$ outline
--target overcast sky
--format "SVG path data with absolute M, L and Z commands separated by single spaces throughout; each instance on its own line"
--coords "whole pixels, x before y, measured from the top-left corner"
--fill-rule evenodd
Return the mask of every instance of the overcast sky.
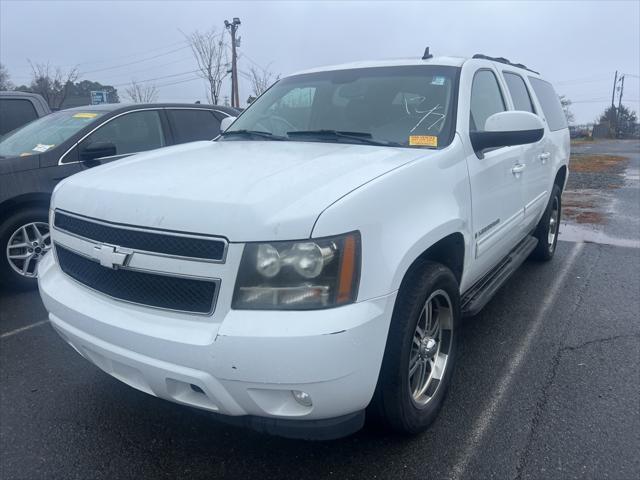
M 623 102 L 636 111 L 640 110 L 640 1 L 497 2 L 486 1 L 454 2 L 344 1 L 340 2 L 302 1 L 275 2 L 97 1 L 49 1 L 41 2 L 0 0 L 0 62 L 6 66 L 15 84 L 28 83 L 30 70 L 27 59 L 66 67 L 78 65 L 84 79 L 117 86 L 122 97 L 125 84 L 132 79 L 143 80 L 168 77 L 151 81 L 158 86 L 161 101 L 205 101 L 203 82 L 190 73 L 196 65 L 181 33 L 214 28 L 223 33 L 223 20 L 238 17 L 242 20 L 239 68 L 244 73 L 257 64 L 284 75 L 309 67 L 360 60 L 421 56 L 427 44 L 436 55 L 470 56 L 476 53 L 503 56 L 537 70 L 554 83 L 559 94 L 566 94 L 574 103 L 572 107 L 577 123 L 592 121 L 610 101 L 614 71 L 627 73 Z M 241 78 L 240 95 L 243 102 L 250 93 L 248 83 Z M 231 87 L 224 85 L 225 95 Z

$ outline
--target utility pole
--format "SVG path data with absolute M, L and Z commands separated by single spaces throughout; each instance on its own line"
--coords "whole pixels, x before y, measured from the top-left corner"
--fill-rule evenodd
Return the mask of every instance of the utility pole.
M 621 84 L 619 97 L 619 101 L 618 108 L 616 116 L 616 137 L 619 131 L 620 119 L 620 114 L 621 110 L 623 93 L 624 87 L 624 81 L 625 77 L 622 73 L 620 80 L 621 80 Z
M 231 23 L 225 19 L 224 23 L 227 30 L 229 30 L 231 37 L 232 58 L 231 79 L 231 106 L 238 108 L 239 106 L 238 78 L 237 73 L 237 64 L 236 41 L 236 32 L 241 23 L 239 17 L 234 17 Z
M 611 106 L 615 108 L 614 99 L 615 95 L 615 91 L 617 83 L 617 78 L 618 72 L 616 71 L 615 73 L 613 87 L 612 91 L 612 95 Z

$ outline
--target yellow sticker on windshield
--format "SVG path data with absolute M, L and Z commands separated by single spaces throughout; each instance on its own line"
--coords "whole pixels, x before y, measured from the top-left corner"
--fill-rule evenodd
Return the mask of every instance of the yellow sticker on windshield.
M 73 118 L 94 118 L 98 116 L 98 114 L 96 113 L 77 113 L 73 115 Z
M 437 147 L 437 140 L 438 140 L 437 136 L 417 135 L 410 135 L 409 138 L 409 146 L 422 146 Z

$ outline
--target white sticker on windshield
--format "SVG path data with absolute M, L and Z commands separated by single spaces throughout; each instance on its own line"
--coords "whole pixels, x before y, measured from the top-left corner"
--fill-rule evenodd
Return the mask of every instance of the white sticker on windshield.
M 31 150 L 42 153 L 45 152 L 54 146 L 53 144 L 49 145 L 45 144 L 38 144 Z
M 434 76 L 431 83 L 433 85 L 444 85 L 445 81 L 445 77 L 443 76 Z

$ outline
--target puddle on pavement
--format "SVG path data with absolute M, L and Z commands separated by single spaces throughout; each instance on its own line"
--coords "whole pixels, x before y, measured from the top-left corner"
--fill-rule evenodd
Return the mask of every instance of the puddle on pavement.
M 623 213 L 618 211 L 620 206 L 616 194 L 616 190 L 623 187 L 637 187 L 640 179 L 639 168 L 628 166 L 629 160 L 624 157 L 613 155 L 602 155 L 580 154 L 571 157 L 570 168 L 570 182 L 563 195 L 563 214 L 559 238 L 566 241 L 598 243 L 617 246 L 640 248 L 640 239 L 631 239 L 612 236 L 604 232 L 605 227 L 609 222 L 609 218 L 614 215 L 619 216 Z

